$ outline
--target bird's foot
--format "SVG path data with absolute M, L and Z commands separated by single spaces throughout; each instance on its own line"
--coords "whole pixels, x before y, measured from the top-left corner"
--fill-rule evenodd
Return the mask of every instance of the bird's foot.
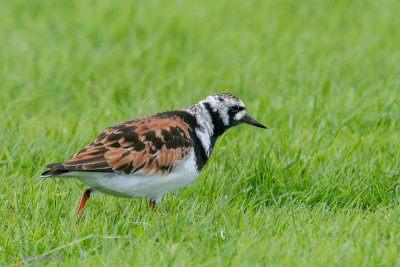
M 154 200 L 150 200 L 152 199 L 148 200 L 148 203 L 150 207 L 151 207 L 154 212 L 157 212 L 161 220 L 162 220 L 162 216 L 160 212 L 157 208 L 156 201 Z

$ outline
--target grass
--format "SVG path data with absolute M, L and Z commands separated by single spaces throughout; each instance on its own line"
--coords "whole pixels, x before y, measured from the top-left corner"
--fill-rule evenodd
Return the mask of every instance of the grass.
M 191 1 L 28 1 L 1 1 L 0 18 L 0 212 L 0 265 L 18 265 L 17 254 L 26 257 L 42 254 L 75 241 L 76 243 L 49 254 L 60 258 L 48 264 L 94 266 L 102 265 L 143 266 L 167 265 L 240 266 L 394 266 L 400 264 L 399 158 L 400 154 L 400 66 L 399 1 L 316 1 Z M 188 106 L 210 94 L 222 91 L 233 92 L 243 99 L 251 116 L 270 126 L 267 131 L 243 125 L 229 131 L 221 137 L 207 165 L 193 185 L 167 195 L 159 206 L 165 227 L 143 200 L 120 199 L 103 195 L 92 195 L 79 224 L 75 225 L 75 213 L 84 185 L 70 179 L 38 179 L 44 164 L 65 159 L 87 144 L 105 128 L 113 123 L 166 109 Z M 41 266 L 44 260 L 28 264 Z M 125 237 L 107 239 L 101 236 Z

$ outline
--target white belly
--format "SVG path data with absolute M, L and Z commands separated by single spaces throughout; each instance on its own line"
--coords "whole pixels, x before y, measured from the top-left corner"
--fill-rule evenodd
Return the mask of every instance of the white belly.
M 194 152 L 192 150 L 185 159 L 177 163 L 175 168 L 170 174 L 164 175 L 143 174 L 139 171 L 131 175 L 126 175 L 118 173 L 96 172 L 71 172 L 65 175 L 78 179 L 89 186 L 91 188 L 107 194 L 122 197 L 128 197 L 139 198 L 144 197 L 149 199 L 160 200 L 165 194 L 189 185 L 195 180 L 199 173 L 196 168 L 195 163 Z

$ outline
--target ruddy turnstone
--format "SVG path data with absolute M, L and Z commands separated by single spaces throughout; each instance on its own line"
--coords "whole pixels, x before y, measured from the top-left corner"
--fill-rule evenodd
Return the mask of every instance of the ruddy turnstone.
M 97 137 L 94 141 L 65 161 L 46 165 L 49 170 L 41 174 L 40 178 L 55 177 L 76 178 L 90 187 L 83 191 L 77 214 L 79 216 L 91 192 L 96 191 L 115 196 L 137 198 L 146 197 L 149 201 L 149 205 L 155 210 L 156 204 L 165 194 L 191 184 L 199 174 L 209 158 L 218 137 L 231 127 L 244 123 L 250 124 L 262 128 L 266 127 L 248 115 L 244 103 L 235 95 L 228 93 L 217 93 L 204 99 L 188 108 L 169 110 L 135 119 L 121 122 L 108 128 Z

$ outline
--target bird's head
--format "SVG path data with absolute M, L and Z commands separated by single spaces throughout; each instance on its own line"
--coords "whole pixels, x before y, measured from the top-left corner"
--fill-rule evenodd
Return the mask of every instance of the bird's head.
M 246 123 L 257 127 L 264 128 L 268 128 L 247 114 L 246 108 L 243 102 L 236 96 L 232 94 L 228 93 L 218 93 L 209 96 L 200 102 L 205 109 L 204 112 L 208 112 L 214 125 L 222 127 L 226 130 L 231 127 L 238 125 L 242 123 Z M 218 125 L 222 123 L 224 125 Z

